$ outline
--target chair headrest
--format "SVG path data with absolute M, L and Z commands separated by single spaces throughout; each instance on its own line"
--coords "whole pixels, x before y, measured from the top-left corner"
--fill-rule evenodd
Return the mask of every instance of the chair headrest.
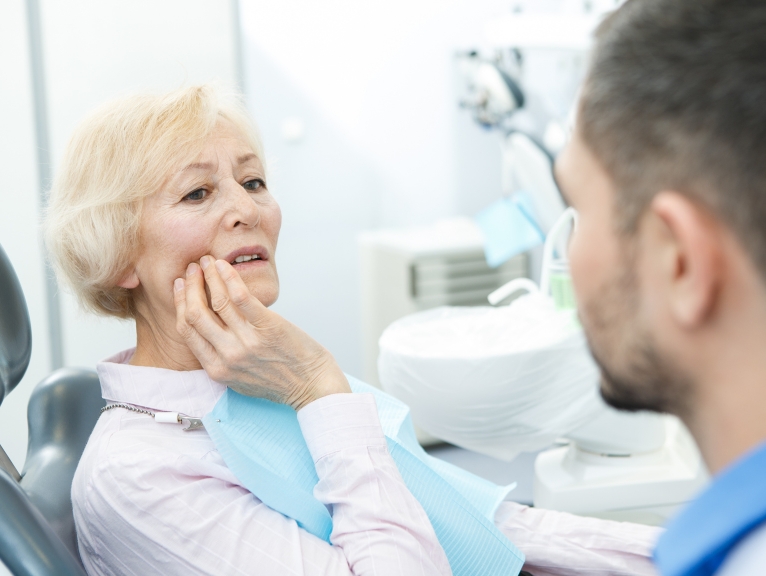
M 14 270 L 4 250 L 0 247 L 0 403 L 12 391 L 22 378 L 28 366 L 30 358 L 32 345 L 30 320 L 26 303 L 21 286 Z

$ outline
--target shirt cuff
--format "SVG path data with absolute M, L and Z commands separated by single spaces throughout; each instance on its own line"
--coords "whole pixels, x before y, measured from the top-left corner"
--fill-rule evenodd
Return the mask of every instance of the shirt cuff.
M 326 396 L 310 403 L 297 413 L 299 423 L 305 440 L 315 463 L 324 457 L 348 448 L 379 446 L 386 446 L 386 440 L 381 427 L 373 393 L 358 394 L 340 393 Z

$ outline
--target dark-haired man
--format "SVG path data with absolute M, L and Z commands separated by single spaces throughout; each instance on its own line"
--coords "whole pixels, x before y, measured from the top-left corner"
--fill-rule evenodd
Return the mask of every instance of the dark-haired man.
M 602 396 L 613 406 L 629 410 L 646 409 L 678 415 L 690 429 L 714 478 L 710 487 L 672 522 L 656 548 L 655 561 L 663 575 L 766 575 L 766 3 L 762 0 L 630 0 L 600 25 L 591 68 L 583 89 L 575 134 L 556 165 L 557 178 L 566 197 L 579 212 L 579 226 L 570 246 L 571 270 L 586 335 L 602 371 Z

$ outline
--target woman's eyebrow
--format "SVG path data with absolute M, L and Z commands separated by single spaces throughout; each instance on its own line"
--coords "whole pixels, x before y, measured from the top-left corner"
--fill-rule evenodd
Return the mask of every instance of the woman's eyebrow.
M 254 159 L 257 160 L 258 158 L 256 154 L 251 152 L 250 152 L 240 156 L 237 160 L 238 164 L 240 165 Z
M 201 170 L 208 170 L 212 168 L 212 163 L 193 163 L 184 167 L 180 172 L 185 172 L 185 171 L 198 169 Z
M 200 163 L 192 163 L 184 167 L 180 172 L 184 172 L 192 170 L 209 170 L 213 168 L 213 164 L 208 162 L 204 162 Z M 252 160 L 257 160 L 258 156 L 254 153 L 248 152 L 237 158 L 237 164 L 240 165 Z

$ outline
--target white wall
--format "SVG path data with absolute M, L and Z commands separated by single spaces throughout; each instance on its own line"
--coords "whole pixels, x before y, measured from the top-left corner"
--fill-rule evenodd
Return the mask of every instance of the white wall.
M 238 83 L 233 4 L 228 0 L 72 0 L 42 0 L 41 6 L 53 166 L 54 171 L 71 132 L 81 118 L 94 107 L 106 100 L 131 92 L 167 90 L 190 84 L 218 80 L 232 84 Z M 93 368 L 96 362 L 135 343 L 134 323 L 100 318 L 81 312 L 71 296 L 64 294 L 62 300 L 64 364 Z
M 458 81 L 453 64 L 455 50 L 483 46 L 485 22 L 516 4 L 526 9 L 551 9 L 581 0 L 394 0 L 373 3 L 350 0 L 241 0 L 246 87 L 253 112 L 263 131 L 271 182 L 285 215 L 278 257 L 283 292 L 275 308 L 327 345 L 348 372 L 362 374 L 356 244 L 357 232 L 370 228 L 419 224 L 455 214 L 473 215 L 500 194 L 500 159 L 497 135 L 480 130 L 457 105 Z M 71 130 L 89 109 L 109 98 L 140 90 L 160 90 L 217 79 L 236 84 L 238 77 L 234 0 L 40 0 L 52 163 L 54 172 Z M 32 362 L 23 382 L 0 407 L 0 442 L 21 469 L 26 449 L 26 404 L 33 386 L 50 371 L 43 260 L 38 231 L 39 208 L 30 74 L 24 0 L 4 0 L 0 5 L 0 167 L 0 241 L 16 267 L 29 304 L 34 340 Z M 134 343 L 133 325 L 81 314 L 70 296 L 62 295 L 65 365 L 91 367 L 100 359 Z M 305 137 L 294 144 L 283 140 L 284 121 L 291 118 L 303 122 Z
M 0 64 L 2 93 L 0 103 L 0 166 L 3 184 L 0 188 L 0 242 L 15 268 L 27 299 L 33 334 L 33 350 L 30 366 L 21 383 L 6 399 L 0 407 L 0 443 L 19 470 L 24 462 L 27 440 L 26 407 L 33 387 L 50 372 L 48 334 L 44 276 L 45 272 L 38 232 L 39 202 L 33 116 L 32 93 L 25 6 L 24 0 L 4 0 L 0 5 Z
M 0 84 L 2 91 L 0 98 L 0 168 L 4 184 L 0 189 L 0 242 L 15 268 L 27 300 L 33 335 L 33 350 L 29 368 L 22 381 L 0 406 L 0 442 L 17 468 L 21 469 L 26 455 L 27 435 L 26 407 L 33 388 L 49 371 L 48 333 L 44 275 L 45 271 L 38 235 L 39 203 L 32 102 L 32 93 L 25 6 L 23 0 L 6 0 L 0 4 Z M 10 576 L 10 572 L 0 562 L 0 576 Z
M 353 0 L 241 0 L 246 87 L 252 111 L 262 128 L 270 171 L 270 184 L 282 205 L 285 216 L 278 257 L 283 292 L 275 308 L 330 348 L 346 371 L 361 374 L 361 358 L 356 235 L 363 229 L 426 223 L 445 216 L 474 214 L 500 194 L 500 159 L 497 135 L 481 130 L 457 104 L 459 80 L 453 63 L 456 50 L 483 46 L 486 21 L 511 9 L 506 0 L 391 0 L 385 3 L 360 3 Z M 54 172 L 71 130 L 89 109 L 109 98 L 140 90 L 160 90 L 216 79 L 236 84 L 238 77 L 236 14 L 232 0 L 40 0 L 52 163 Z M 2 165 L 7 184 L 0 189 L 0 239 L 17 267 L 30 304 L 35 343 L 31 366 L 24 382 L 0 409 L 0 440 L 19 467 L 23 462 L 26 443 L 25 405 L 32 386 L 49 372 L 43 267 L 37 228 L 39 218 L 24 0 L 8 0 L 0 7 L 2 82 L 14 88 L 1 93 Z M 82 314 L 70 296 L 62 294 L 64 364 L 92 368 L 98 360 L 135 343 L 132 324 Z M 303 122 L 306 135 L 297 143 L 283 140 L 284 121 L 292 118 Z M 523 9 L 549 8 L 579 0 L 517 1 Z
M 489 18 L 508 11 L 507 1 L 392 0 L 385 2 L 286 0 L 241 0 L 246 86 L 254 116 L 262 129 L 270 171 L 269 182 L 283 208 L 284 222 L 278 255 L 282 291 L 275 309 L 310 333 L 332 351 L 345 370 L 361 376 L 361 356 L 356 235 L 362 230 L 379 227 L 414 225 L 457 214 L 473 214 L 500 195 L 500 157 L 497 137 L 474 126 L 467 112 L 458 109 L 454 58 L 455 50 L 484 44 L 484 25 Z M 291 117 L 303 121 L 306 137 L 299 143 L 287 143 L 282 136 L 283 122 Z
M 390 0 L 386 2 L 359 2 L 355 0 L 241 0 L 246 90 L 253 113 L 262 130 L 270 172 L 269 184 L 283 207 L 284 221 L 278 256 L 282 290 L 274 309 L 309 332 L 332 352 L 346 371 L 361 376 L 361 331 L 356 236 L 362 230 L 423 224 L 452 215 L 472 216 L 501 195 L 501 161 L 498 135 L 478 127 L 458 103 L 462 85 L 455 64 L 455 51 L 478 48 L 490 52 L 484 31 L 489 20 L 512 11 L 582 13 L 586 5 L 599 14 L 620 0 Z M 564 117 L 574 95 L 582 62 L 572 55 L 544 51 L 525 55 L 529 64 L 524 77 L 527 87 L 539 93 L 549 112 Z M 284 122 L 297 118 L 306 131 L 303 140 L 289 143 L 283 136 Z
M 51 145 L 50 149 L 54 172 L 73 126 L 96 104 L 131 91 L 172 89 L 186 84 L 218 80 L 231 84 L 239 84 L 236 20 L 234 10 L 236 3 L 229 0 L 68 0 L 41 0 L 40 4 Z M 33 106 L 25 0 L 3 0 L 0 5 L 0 171 L 3 181 L 0 191 L 0 243 L 13 263 L 27 298 L 33 333 L 33 351 L 29 369 L 17 389 L 0 405 L 0 442 L 18 469 L 23 468 L 27 441 L 26 407 L 33 387 L 50 372 L 48 332 L 43 254 L 39 236 L 40 209 L 34 134 Z M 134 345 L 133 324 L 101 319 L 80 313 L 72 298 L 64 294 L 62 300 L 65 365 L 93 368 L 97 361 L 119 350 Z M 0 563 L 0 574 L 8 573 Z
M 50 134 L 50 150 L 54 173 L 72 129 L 88 111 L 105 100 L 136 91 L 167 90 L 187 84 L 218 80 L 231 84 L 239 83 L 234 4 L 229 0 L 67 0 L 40 0 L 41 20 Z M 0 407 L 0 441 L 18 468 L 22 467 L 26 450 L 26 406 L 32 387 L 50 372 L 43 260 L 38 230 L 39 210 L 30 71 L 25 4 L 23 0 L 6 0 L 0 4 L 0 66 L 3 90 L 0 96 L 0 159 L 4 183 L 0 190 L 0 241 L 15 266 L 29 304 L 33 335 L 33 354 L 29 370 L 19 387 Z M 81 312 L 71 296 L 61 292 L 65 365 L 94 368 L 96 361 L 135 344 L 133 323 L 98 318 Z

